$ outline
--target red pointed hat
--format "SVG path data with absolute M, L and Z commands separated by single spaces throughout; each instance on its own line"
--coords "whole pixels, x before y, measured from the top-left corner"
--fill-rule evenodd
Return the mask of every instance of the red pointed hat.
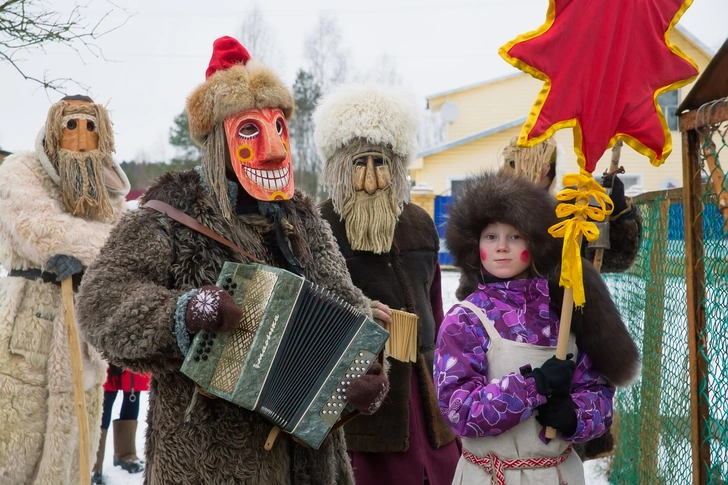
M 191 137 L 198 145 L 203 145 L 214 127 L 229 117 L 252 109 L 271 108 L 280 108 L 289 121 L 293 113 L 294 100 L 290 89 L 267 67 L 259 61 L 252 59 L 248 51 L 235 39 L 227 35 L 214 41 L 212 57 L 205 74 L 207 79 L 188 96 L 186 108 Z
M 251 58 L 249 52 L 234 38 L 228 36 L 224 36 L 215 40 L 213 44 L 213 53 L 208 67 L 206 71 L 205 78 L 207 79 L 216 72 L 222 70 L 226 70 L 237 64 L 241 64 L 245 65 Z

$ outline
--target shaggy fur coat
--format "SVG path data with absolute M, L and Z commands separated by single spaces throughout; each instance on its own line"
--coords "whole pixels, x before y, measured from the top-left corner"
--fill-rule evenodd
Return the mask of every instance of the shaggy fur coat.
M 60 286 L 40 280 L 33 281 L 20 277 L 0 277 L 0 482 L 4 485 L 58 485 L 79 484 L 78 431 L 73 402 L 73 390 L 68 342 L 63 313 Z M 19 153 L 8 157 L 0 166 L 0 262 L 7 269 L 44 269 L 47 261 L 55 254 L 71 255 L 79 259 L 85 268 L 90 266 L 111 230 L 113 224 L 86 220 L 66 213 L 56 180 L 57 175 L 40 147 L 40 151 Z M 83 343 L 84 382 L 93 457 L 99 442 L 101 411 L 106 364 L 93 348 Z M 126 187 L 126 191 L 109 193 L 117 218 L 123 210 L 128 181 L 119 168 L 115 167 Z
M 318 451 L 295 445 L 287 436 L 281 435 L 270 452 L 262 448 L 272 426 L 260 416 L 221 399 L 209 399 L 200 395 L 186 425 L 184 418 L 194 391 L 194 383 L 179 371 L 183 358 L 174 333 L 174 316 L 178 298 L 191 289 L 215 283 L 225 261 L 248 262 L 241 255 L 153 210 L 139 209 L 126 215 L 112 234 L 97 260 L 87 273 L 78 300 L 78 319 L 84 335 L 113 363 L 138 371 L 152 373 L 149 410 L 147 420 L 145 484 L 149 485 L 218 484 L 289 484 L 293 474 L 295 483 L 317 485 L 354 484 L 342 430 L 332 432 Z M 235 225 L 227 225 L 199 174 L 193 170 L 162 175 L 143 197 L 142 202 L 153 199 L 161 200 L 183 211 L 268 264 L 282 266 L 272 222 L 257 215 L 238 215 Z M 352 282 L 329 226 L 322 220 L 310 198 L 297 191 L 292 199 L 282 203 L 289 226 L 287 235 L 294 254 L 300 262 L 308 279 L 333 291 L 368 315 L 368 302 Z

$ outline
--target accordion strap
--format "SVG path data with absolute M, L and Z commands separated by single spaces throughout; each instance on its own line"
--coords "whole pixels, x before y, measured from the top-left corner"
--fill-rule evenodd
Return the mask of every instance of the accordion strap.
M 230 241 L 185 213 L 162 201 L 154 199 L 145 203 L 142 207 L 151 209 L 161 213 L 166 216 L 232 249 L 246 257 L 260 264 L 266 264 L 248 252 L 240 248 Z

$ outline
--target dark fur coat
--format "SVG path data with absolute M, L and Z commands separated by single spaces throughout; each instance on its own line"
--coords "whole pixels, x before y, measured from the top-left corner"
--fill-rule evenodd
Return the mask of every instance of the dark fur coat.
M 78 321 L 85 338 L 114 363 L 138 371 L 152 373 L 146 444 L 147 463 L 145 481 L 146 485 L 219 484 L 289 484 L 294 474 L 296 484 L 354 484 L 342 430 L 331 433 L 318 451 L 295 445 L 282 434 L 271 451 L 262 449 L 272 425 L 257 415 L 220 399 L 210 399 L 200 396 L 187 425 L 183 417 L 193 394 L 193 382 L 178 371 L 183 359 L 173 331 L 175 309 L 178 297 L 192 288 L 215 283 L 225 261 L 249 262 L 236 252 L 152 210 L 139 208 L 124 217 L 85 276 L 77 301 Z M 178 208 L 267 263 L 276 266 L 282 266 L 272 223 L 258 215 L 239 216 L 233 229 L 226 224 L 198 174 L 192 170 L 160 176 L 142 200 L 158 199 Z M 311 199 L 297 192 L 292 200 L 283 202 L 289 227 L 288 236 L 294 254 L 302 264 L 307 278 L 336 292 L 351 304 L 370 314 L 362 294 L 352 283 L 330 228 L 320 217 Z
M 463 190 L 456 201 L 449 207 L 446 241 L 454 260 L 454 264 L 460 268 L 465 280 L 476 281 L 480 271 L 479 242 L 482 229 L 492 222 L 502 222 L 516 227 L 527 241 L 536 272 L 548 280 L 553 308 L 560 314 L 564 290 L 559 285 L 561 253 L 563 239 L 555 239 L 548 232 L 548 228 L 558 222 L 555 212 L 556 200 L 545 191 L 522 179 L 506 175 L 485 173 L 466 180 Z M 623 386 L 635 379 L 639 370 L 639 353 L 623 322 L 606 285 L 592 264 L 582 257 L 586 303 L 581 309 L 574 309 L 571 330 L 576 338 L 577 346 L 589 356 L 598 370 L 614 385 Z

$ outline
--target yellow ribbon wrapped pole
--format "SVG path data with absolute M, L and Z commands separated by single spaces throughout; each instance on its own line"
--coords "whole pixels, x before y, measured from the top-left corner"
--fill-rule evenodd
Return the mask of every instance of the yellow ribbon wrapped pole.
M 582 168 L 579 174 L 567 174 L 562 181 L 565 187 L 576 186 L 578 189 L 566 188 L 557 194 L 557 199 L 562 202 L 573 201 L 573 203 L 562 203 L 557 206 L 556 213 L 559 218 L 567 218 L 548 229 L 554 238 L 564 238 L 560 284 L 565 288 L 555 357 L 562 360 L 566 359 L 573 309 L 575 305 L 579 307 L 586 303 L 583 282 L 583 273 L 580 249 L 583 235 L 589 241 L 595 241 L 599 235 L 597 225 L 587 219 L 602 222 L 608 214 L 612 214 L 613 205 L 604 188 L 595 181 L 590 173 Z M 556 430 L 548 426 L 545 437 L 552 439 L 556 437 Z M 591 198 L 597 202 L 598 207 L 588 205 Z

